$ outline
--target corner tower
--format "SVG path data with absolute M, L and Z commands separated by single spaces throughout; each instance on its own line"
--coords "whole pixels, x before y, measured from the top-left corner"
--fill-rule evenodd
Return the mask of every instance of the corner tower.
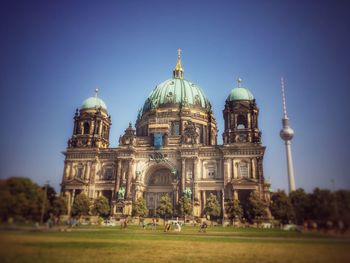
M 111 119 L 107 111 L 107 107 L 103 100 L 98 97 L 98 88 L 95 91 L 95 96 L 87 99 L 83 102 L 79 110 L 77 108 L 74 118 L 74 123 L 73 134 L 71 138 L 68 142 L 68 147 L 71 148 L 87 147 L 94 148 L 108 148 L 109 144 L 109 135 L 111 123 Z
M 237 87 L 233 88 L 226 100 L 225 107 L 223 111 L 224 123 L 225 128 L 223 135 L 223 144 L 244 143 L 261 143 L 261 133 L 258 127 L 258 118 L 259 110 L 256 104 L 253 94 L 248 89 L 241 86 L 242 79 L 237 79 Z

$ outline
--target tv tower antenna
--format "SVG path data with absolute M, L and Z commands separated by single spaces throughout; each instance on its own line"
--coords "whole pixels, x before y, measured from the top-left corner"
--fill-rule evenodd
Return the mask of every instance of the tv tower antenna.
M 291 145 L 291 141 L 294 135 L 294 131 L 293 130 L 289 125 L 289 119 L 287 114 L 286 103 L 285 89 L 284 80 L 282 76 L 281 81 L 282 99 L 283 109 L 283 113 L 282 124 L 283 126 L 280 132 L 280 136 L 281 138 L 285 143 L 286 154 L 287 162 L 288 180 L 289 186 L 289 192 L 296 191 L 295 187 L 294 170 L 292 155 Z

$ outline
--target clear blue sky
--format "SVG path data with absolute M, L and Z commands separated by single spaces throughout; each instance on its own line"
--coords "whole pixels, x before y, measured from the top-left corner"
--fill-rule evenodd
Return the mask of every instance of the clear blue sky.
M 279 77 L 284 76 L 286 81 L 287 107 L 295 137 L 292 143 L 295 166 L 296 185 L 310 191 L 316 187 L 331 188 L 331 178 L 335 179 L 336 188 L 350 188 L 349 172 L 349 126 L 350 40 L 350 7 L 346 1 L 82 1 L 0 1 L 0 76 L 1 98 L 0 177 L 26 176 L 41 184 L 48 180 L 58 191 L 63 171 L 63 151 L 72 132 L 74 112 L 84 99 L 92 95 L 97 84 L 100 88 L 100 95 L 106 102 L 113 122 L 110 138 L 111 146 L 116 148 L 119 136 L 131 121 L 135 122 L 138 110 L 150 92 L 157 84 L 170 77 L 176 62 L 177 48 L 181 47 L 185 77 L 202 87 L 212 104 L 219 128 L 219 142 L 222 143 L 223 121 L 222 112 L 227 95 L 235 85 L 235 78 L 242 77 L 244 86 L 250 89 L 255 96 L 260 110 L 260 127 L 263 133 L 263 143 L 267 148 L 264 162 L 265 176 L 271 179 L 273 189 L 287 189 L 286 165 L 283 142 L 279 138 L 282 113 Z

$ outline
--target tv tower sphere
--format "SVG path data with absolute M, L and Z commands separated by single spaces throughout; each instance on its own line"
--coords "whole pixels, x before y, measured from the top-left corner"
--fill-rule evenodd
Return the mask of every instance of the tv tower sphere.
M 286 126 L 282 125 L 285 126 L 281 129 L 280 134 L 281 139 L 285 141 L 288 141 L 292 139 L 294 135 L 294 130 L 288 126 Z

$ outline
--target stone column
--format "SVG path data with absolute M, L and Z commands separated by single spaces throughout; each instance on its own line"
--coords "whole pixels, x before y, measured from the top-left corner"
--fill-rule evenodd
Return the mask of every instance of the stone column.
M 228 183 L 229 179 L 229 160 L 228 158 L 224 158 L 224 185 L 226 185 Z
M 204 210 L 204 209 L 206 205 L 206 192 L 204 189 L 202 192 L 202 197 L 203 201 L 202 205 L 203 205 L 202 209 Z
M 253 157 L 251 160 L 251 178 L 255 178 L 254 179 L 256 178 L 256 173 L 255 160 Z
M 68 180 L 72 178 L 72 162 L 68 161 L 66 161 L 65 169 L 64 174 L 64 179 L 68 179 Z
M 102 136 L 102 130 L 103 122 L 101 119 L 99 127 L 98 135 Z
M 89 134 L 92 135 L 94 134 L 94 128 L 95 124 L 94 120 L 90 120 L 90 129 Z
M 89 162 L 87 162 L 86 165 L 85 169 L 84 178 L 86 180 L 88 180 L 90 176 L 90 167 L 91 163 Z
M 71 195 L 70 191 L 66 190 L 65 193 L 65 195 L 67 199 L 67 215 L 70 215 L 71 213 L 71 207 L 72 203 L 71 199 Z
M 118 196 L 118 192 L 120 187 L 121 175 L 121 160 L 118 160 L 117 162 L 115 182 L 115 197 L 117 200 Z
M 258 173 L 257 173 L 259 181 L 262 182 L 263 182 L 264 178 L 263 169 L 263 159 L 262 157 L 258 157 L 257 160 L 257 169 Z
M 70 165 L 71 164 L 67 161 L 65 161 L 65 163 L 63 175 L 62 182 L 66 180 L 67 179 L 69 179 Z
M 227 129 L 229 132 L 231 129 L 231 113 L 229 112 L 227 112 L 226 117 L 227 115 L 226 119 Z
M 83 126 L 83 122 L 81 122 L 79 123 L 80 129 L 80 134 L 82 135 L 84 131 Z
M 194 158 L 193 173 L 193 194 L 195 199 L 197 199 L 198 192 L 197 188 L 198 172 L 198 158 L 196 158 L 195 160 Z
M 233 191 L 233 198 L 234 200 L 238 200 L 238 192 L 235 188 Z
M 235 179 L 236 177 L 234 166 L 234 159 L 231 159 L 231 173 L 232 175 L 231 179 Z
M 72 190 L 72 194 L 71 203 L 71 207 L 73 205 L 75 197 L 75 190 L 76 189 Z
M 128 171 L 127 180 L 127 184 L 126 199 L 131 199 L 131 193 L 132 179 L 132 175 L 134 160 L 132 159 L 130 159 L 128 163 Z
M 180 161 L 182 161 L 181 168 L 181 194 L 184 191 L 185 187 L 186 171 L 186 159 L 184 158 Z

